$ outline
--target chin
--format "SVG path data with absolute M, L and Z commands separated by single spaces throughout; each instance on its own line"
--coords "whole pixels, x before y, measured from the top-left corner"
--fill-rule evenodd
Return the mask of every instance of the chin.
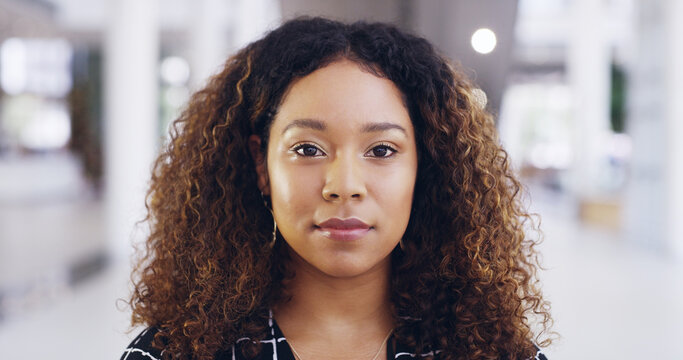
M 341 267 L 337 268 L 321 270 L 327 275 L 334 278 L 355 278 L 367 273 L 361 269 L 353 268 L 344 268 Z
M 368 275 L 378 270 L 381 270 L 384 261 L 373 264 L 361 264 L 350 262 L 340 262 L 332 264 L 325 264 L 325 266 L 318 267 L 318 270 L 331 277 L 338 278 L 353 278 L 365 275 Z

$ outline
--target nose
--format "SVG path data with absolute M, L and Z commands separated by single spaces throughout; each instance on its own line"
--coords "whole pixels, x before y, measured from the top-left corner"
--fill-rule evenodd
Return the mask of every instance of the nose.
M 367 194 L 367 190 L 361 167 L 360 160 L 351 155 L 341 156 L 335 158 L 328 166 L 326 170 L 326 177 L 322 192 L 323 198 L 328 201 L 362 200 Z

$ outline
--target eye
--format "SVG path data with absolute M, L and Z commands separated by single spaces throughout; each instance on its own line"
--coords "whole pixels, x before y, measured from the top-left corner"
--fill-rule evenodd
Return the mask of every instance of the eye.
M 379 145 L 374 147 L 364 155 L 380 158 L 387 158 L 393 156 L 396 152 L 396 150 L 390 146 L 385 144 L 381 144 Z
M 325 154 L 319 148 L 314 145 L 310 144 L 302 144 L 295 146 L 292 150 L 296 153 L 301 156 L 308 157 L 310 157 L 321 156 Z

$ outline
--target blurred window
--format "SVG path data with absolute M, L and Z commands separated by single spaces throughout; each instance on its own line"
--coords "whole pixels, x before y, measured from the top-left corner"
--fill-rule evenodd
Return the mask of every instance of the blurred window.
M 72 48 L 65 39 L 31 39 L 11 38 L 4 41 L 0 49 L 0 83 L 4 91 L 12 96 L 27 92 L 48 97 L 62 97 L 68 94 L 71 88 L 71 68 Z
M 72 76 L 71 65 L 73 54 L 72 46 L 64 39 L 41 39 L 9 38 L 0 44 L 0 85 L 5 94 L 0 103 L 0 149 L 42 151 L 62 148 L 69 142 L 71 135 L 71 121 L 66 101 L 66 97 L 72 89 Z

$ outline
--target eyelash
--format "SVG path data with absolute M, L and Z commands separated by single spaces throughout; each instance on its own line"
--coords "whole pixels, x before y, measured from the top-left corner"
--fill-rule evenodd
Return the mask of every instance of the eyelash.
M 302 153 L 300 151 L 306 148 L 314 148 L 318 151 L 322 153 L 322 151 L 315 145 L 308 143 L 304 143 L 296 146 L 292 149 L 297 155 L 304 157 L 310 157 L 321 156 L 319 155 L 305 155 Z M 386 149 L 392 153 L 387 156 L 380 156 L 375 158 L 388 158 L 392 157 L 397 153 L 396 149 L 389 145 L 384 143 L 380 143 L 372 148 L 367 152 L 370 152 L 378 148 Z

